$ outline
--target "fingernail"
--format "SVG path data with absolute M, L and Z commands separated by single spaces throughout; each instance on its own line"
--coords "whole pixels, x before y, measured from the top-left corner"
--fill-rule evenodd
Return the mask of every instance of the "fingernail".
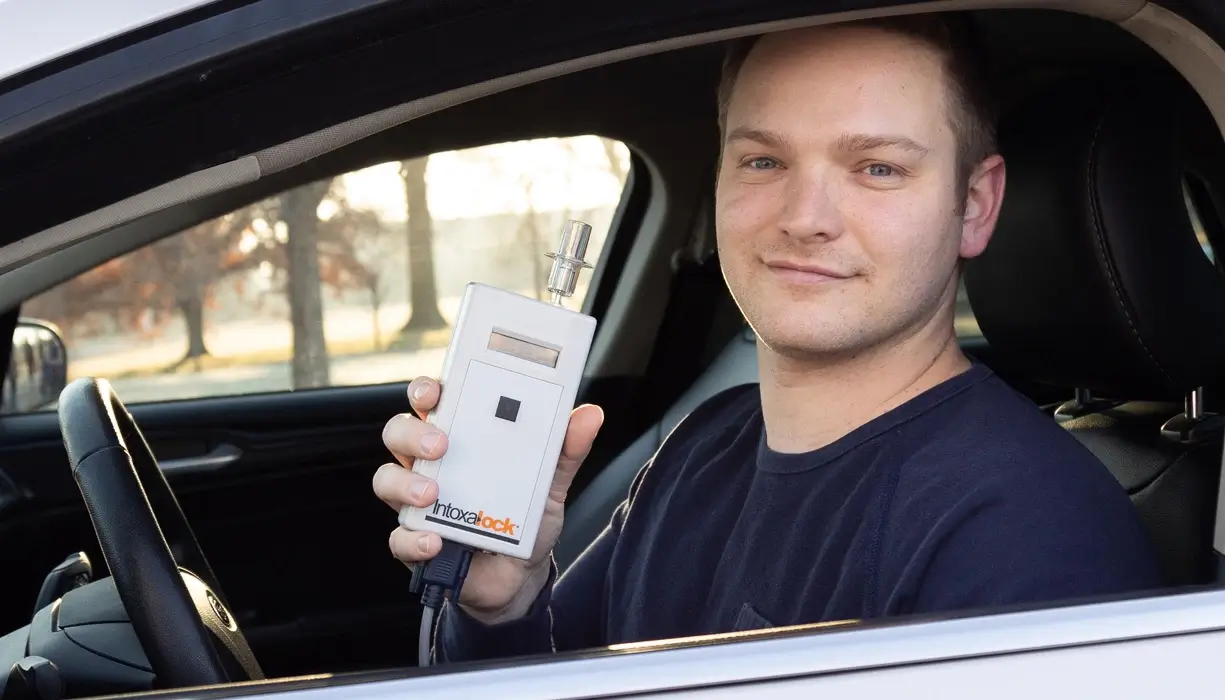
M 418 549 L 421 554 L 428 554 L 430 549 L 430 539 L 428 535 L 420 535 L 417 541 L 417 545 Z
M 412 401 L 419 401 L 424 397 L 429 387 L 427 382 L 423 381 L 415 385 L 412 391 L 411 395 Z
M 433 454 L 434 450 L 438 445 L 441 438 L 441 434 L 434 432 L 428 432 L 421 437 L 420 445 L 424 454 Z
M 388 443 L 399 443 L 404 439 L 408 426 L 408 422 L 405 416 L 399 414 L 390 419 L 384 428 L 383 437 L 384 441 Z
M 429 483 L 426 482 L 421 482 L 414 485 L 411 491 L 412 497 L 416 500 L 421 500 L 424 496 Z

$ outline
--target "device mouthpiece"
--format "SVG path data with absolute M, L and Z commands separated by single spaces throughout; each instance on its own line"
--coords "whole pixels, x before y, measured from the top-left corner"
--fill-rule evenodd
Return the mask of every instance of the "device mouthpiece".
M 581 269 L 593 267 L 584 260 L 592 228 L 589 224 L 575 220 L 567 220 L 563 226 L 560 241 L 557 251 L 545 254 L 554 260 L 548 282 L 548 288 L 552 294 L 553 303 L 560 304 L 562 298 L 573 296 Z

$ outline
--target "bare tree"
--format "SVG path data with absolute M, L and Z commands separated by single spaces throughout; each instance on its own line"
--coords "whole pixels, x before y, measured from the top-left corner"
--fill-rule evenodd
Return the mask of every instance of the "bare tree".
M 369 293 L 373 331 L 373 350 L 383 350 L 383 344 L 379 313 L 386 299 L 388 282 L 385 264 L 390 252 L 390 235 L 379 216 L 373 211 L 352 208 L 343 197 L 336 197 L 332 200 L 338 205 L 337 212 L 321 224 L 320 234 L 321 256 L 321 277 L 324 283 L 338 289 L 362 289 Z
M 219 281 L 259 263 L 261 250 L 244 250 L 239 243 L 250 229 L 256 208 L 244 208 L 231 214 L 207 221 L 161 241 L 105 263 L 27 302 L 27 312 L 54 321 L 72 335 L 87 333 L 97 326 L 98 316 L 109 318 L 119 330 L 140 332 L 146 336 L 157 334 L 176 314 L 182 317 L 187 338 L 184 356 L 166 369 L 173 370 L 191 360 L 199 370 L 200 359 L 209 354 L 205 339 L 205 314 Z
M 187 333 L 187 349 L 183 358 L 169 369 L 176 369 L 184 363 L 193 362 L 196 370 L 200 370 L 200 359 L 209 354 L 205 341 L 205 311 L 209 304 L 216 284 L 224 278 L 247 269 L 259 259 L 258 254 L 243 253 L 240 248 L 241 238 L 251 225 L 255 209 L 247 208 L 211 221 L 148 247 L 150 260 L 145 274 L 160 273 L 160 278 L 155 281 L 156 288 L 173 299 L 173 304 L 182 315 Z
M 377 352 L 383 350 L 383 345 L 380 318 L 380 311 L 386 299 L 386 276 L 376 264 L 369 263 L 365 265 L 366 273 L 363 277 L 365 287 L 369 294 L 369 301 L 371 309 L 372 333 L 372 349 Z
M 279 197 L 279 217 L 288 229 L 286 248 L 287 290 L 289 299 L 293 344 L 292 367 L 292 386 L 296 389 L 329 386 L 329 363 L 324 328 L 318 248 L 319 230 L 318 207 L 332 186 L 329 179 L 290 190 Z
M 427 186 L 425 177 L 429 156 L 401 162 L 400 172 L 405 188 L 407 216 L 410 315 L 400 334 L 443 328 L 447 324 L 439 309 L 432 248 L 433 224 L 428 207 Z
M 118 331 L 153 337 L 174 317 L 181 316 L 187 336 L 184 357 L 164 369 L 173 370 L 190 361 L 200 370 L 200 359 L 210 354 L 205 339 L 206 319 L 220 281 L 267 263 L 279 278 L 289 306 L 292 329 L 292 375 L 294 388 L 328 386 L 330 377 L 322 303 L 322 287 L 372 289 L 379 295 L 386 280 L 375 278 L 356 261 L 350 241 L 381 231 L 381 223 L 373 212 L 353 210 L 346 201 L 339 181 L 330 179 L 307 185 L 207 222 L 103 264 L 26 302 L 26 312 L 58 323 L 70 336 L 81 337 L 91 333 Z M 324 222 L 317 212 L 325 198 L 336 204 L 336 213 Z M 238 276 L 233 285 L 241 292 L 243 278 Z

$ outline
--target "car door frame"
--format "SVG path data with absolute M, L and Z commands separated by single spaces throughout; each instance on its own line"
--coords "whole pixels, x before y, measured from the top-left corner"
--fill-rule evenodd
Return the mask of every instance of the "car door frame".
M 1225 645 L 1225 590 L 1189 590 L 1170 595 L 1016 609 L 992 614 L 959 613 L 954 615 L 824 624 L 614 646 L 589 651 L 335 677 L 269 680 L 256 686 L 229 686 L 141 695 L 169 700 L 239 698 L 257 694 L 268 700 L 374 700 L 433 695 L 532 698 L 642 697 L 735 697 L 749 689 L 784 698 L 823 697 L 835 692 L 878 697 L 968 697 L 1031 698 L 1040 693 L 1069 697 L 1151 698 L 1156 689 L 1168 696 L 1173 687 L 1203 691 L 1198 695 L 1183 692 L 1178 698 L 1219 696 L 1216 664 Z

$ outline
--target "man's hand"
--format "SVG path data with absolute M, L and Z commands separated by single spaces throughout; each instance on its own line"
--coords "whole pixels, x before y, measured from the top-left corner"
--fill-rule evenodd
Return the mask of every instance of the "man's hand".
M 577 470 L 587 455 L 603 420 L 603 413 L 597 406 L 583 405 L 573 410 L 530 560 L 480 553 L 474 555 L 458 603 L 472 616 L 488 624 L 516 619 L 524 615 L 548 578 L 550 554 L 562 530 L 566 495 Z M 410 405 L 417 415 L 398 414 L 388 422 L 383 432 L 384 444 L 400 463 L 382 465 L 374 476 L 373 487 L 377 496 L 398 512 L 405 505 L 424 507 L 432 505 L 439 495 L 436 481 L 410 471 L 415 459 L 439 459 L 447 449 L 447 436 L 421 419 L 439 402 L 441 386 L 434 380 L 420 376 L 409 385 Z M 405 564 L 413 564 L 431 559 L 441 550 L 442 540 L 436 533 L 412 531 L 399 526 L 391 534 L 389 544 L 392 553 Z

